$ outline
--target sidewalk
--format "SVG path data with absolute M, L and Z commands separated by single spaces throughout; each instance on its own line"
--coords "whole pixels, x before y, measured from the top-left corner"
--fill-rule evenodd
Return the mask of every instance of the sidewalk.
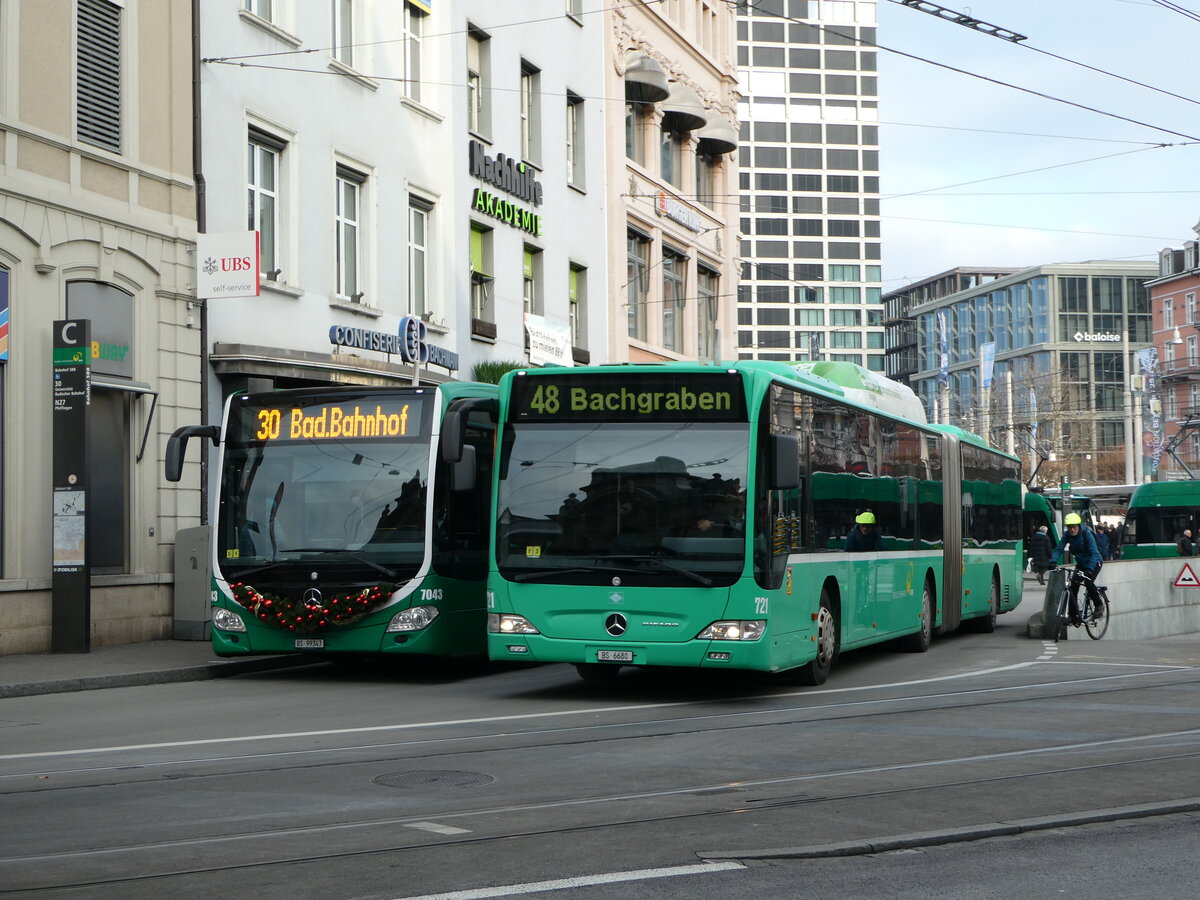
M 310 658 L 291 656 L 266 656 L 237 659 L 222 659 L 215 656 L 208 641 L 186 641 L 164 640 L 93 648 L 90 653 L 58 653 L 0 656 L 0 699 L 5 698 L 116 687 L 202 680 L 310 664 Z

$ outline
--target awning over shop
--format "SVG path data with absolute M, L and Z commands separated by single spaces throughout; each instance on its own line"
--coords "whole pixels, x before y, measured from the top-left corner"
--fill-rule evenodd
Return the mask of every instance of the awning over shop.
M 694 90 L 676 81 L 671 87 L 669 96 L 663 103 L 663 127 L 685 132 L 697 131 L 705 127 L 708 121 L 708 115 L 702 102 Z
M 705 127 L 698 132 L 699 152 L 715 155 L 719 155 L 736 151 L 739 144 L 739 136 L 737 130 L 724 118 L 713 116 Z
M 654 103 L 666 100 L 670 93 L 666 74 L 658 62 L 646 54 L 641 52 L 628 55 L 626 60 L 625 77 L 625 96 L 627 100 L 646 103 Z

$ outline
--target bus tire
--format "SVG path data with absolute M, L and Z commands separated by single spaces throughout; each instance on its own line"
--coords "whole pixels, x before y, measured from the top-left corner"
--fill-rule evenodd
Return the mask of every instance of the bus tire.
M 602 663 L 579 663 L 574 665 L 581 679 L 591 682 L 611 682 L 616 678 L 621 667 L 619 665 Z
M 993 575 L 989 597 L 989 606 L 987 614 L 973 621 L 974 630 L 978 633 L 990 634 L 994 632 L 999 612 L 1000 596 L 999 584 L 997 578 Z
M 934 609 L 934 592 L 930 580 L 926 578 L 923 585 L 922 598 L 921 625 L 918 631 L 904 638 L 904 648 L 910 652 L 922 653 L 928 650 L 932 642 Z
M 815 686 L 825 682 L 831 670 L 838 651 L 838 624 L 827 589 L 823 588 L 817 618 L 817 654 L 814 659 L 792 671 L 792 678 L 798 685 Z

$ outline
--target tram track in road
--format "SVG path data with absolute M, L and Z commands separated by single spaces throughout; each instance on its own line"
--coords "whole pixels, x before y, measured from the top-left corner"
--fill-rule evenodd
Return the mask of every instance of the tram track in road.
M 16 772 L 0 772 L 0 797 L 18 794 L 118 786 L 154 780 L 180 781 L 305 768 L 407 762 L 435 763 L 445 757 L 634 740 L 647 740 L 754 729 L 864 720 L 923 712 L 948 712 L 1029 702 L 1075 701 L 1087 696 L 1176 687 L 1200 683 L 1200 669 L 1175 667 L 1107 676 L 1005 685 L 778 708 L 727 711 L 666 718 L 621 721 L 361 744 L 276 750 L 226 756 L 191 756 L 181 759 L 121 761 L 106 765 L 32 769 Z M 0 765 L 27 760 L 72 759 L 159 749 L 221 745 L 221 739 L 201 741 L 0 755 Z M 764 695 L 745 699 L 762 700 L 876 690 L 887 686 L 877 685 L 798 694 Z M 190 766 L 237 766 L 206 773 L 157 774 L 141 779 L 130 776 Z M 82 781 L 60 785 L 50 782 L 53 777 L 98 775 L 117 772 L 122 777 L 109 781 Z M 229 742 L 289 740 L 310 733 L 241 736 Z M 547 712 L 541 716 L 548 719 L 614 710 L 610 707 Z M 697 701 L 615 708 L 624 711 L 700 705 L 711 701 Z M 432 729 L 459 725 L 461 721 L 408 723 L 396 729 Z M 311 761 L 315 757 L 357 753 L 367 755 L 351 760 Z M 375 728 L 320 732 L 324 736 L 358 733 Z M 266 769 L 261 764 L 291 759 L 295 762 Z M 1167 678 L 1167 683 L 1145 684 L 1140 679 Z M 1107 682 L 1100 690 L 1079 690 L 1095 686 L 1096 681 Z M 391 754 L 416 750 L 418 755 L 398 757 Z M 510 721 L 503 719 L 467 720 L 473 723 Z M 503 746 L 477 746 L 488 741 L 505 742 Z M 1073 665 L 1060 660 L 1046 665 Z M 775 717 L 772 721 L 747 721 Z
M 278 854 L 272 858 L 151 870 L 161 857 L 181 853 L 191 860 L 210 852 L 221 859 L 244 855 L 248 844 L 275 839 L 285 843 L 308 839 L 328 839 L 330 834 L 371 829 L 384 830 L 429 823 L 422 819 L 444 822 L 543 812 L 549 809 L 659 799 L 665 795 L 730 796 L 729 787 L 740 791 L 789 782 L 839 779 L 912 767 L 908 765 L 885 766 L 722 785 L 691 786 L 633 794 L 627 793 L 602 797 L 566 798 L 550 803 L 472 809 L 449 814 L 418 815 L 384 820 L 350 822 L 187 840 L 149 842 L 144 844 L 0 859 L 0 884 L 13 884 L 17 887 L 0 887 L 0 896 L 16 896 L 35 891 L 100 889 L 217 874 L 390 854 L 425 853 L 439 849 L 584 834 L 613 829 L 660 826 L 695 819 L 711 820 L 766 810 L 845 803 L 950 790 L 967 790 L 1004 781 L 1050 778 L 1151 764 L 1166 764 L 1200 757 L 1200 749 L 1181 753 L 1145 755 L 1107 762 L 1047 767 L 1015 774 L 949 780 L 888 790 L 836 791 L 820 795 L 766 799 L 746 798 L 732 806 L 649 816 L 626 816 L 607 821 L 537 829 L 510 829 L 486 835 L 462 828 L 452 837 L 415 843 L 384 842 L 377 846 L 319 853 Z M 136 874 L 20 884 L 21 875 L 10 870 L 26 865 L 40 872 L 57 871 L 64 865 L 92 865 L 98 869 L 109 869 L 123 857 L 129 860 Z M 969 764 L 1000 757 L 1028 756 L 1067 748 L 1033 748 L 1029 750 L 964 759 L 933 760 L 919 765 L 933 768 Z M 1181 734 L 1142 735 L 1141 740 L 1173 739 Z M 1186 733 L 1195 742 L 1200 741 L 1200 728 Z M 1113 743 L 1101 740 L 1097 746 Z

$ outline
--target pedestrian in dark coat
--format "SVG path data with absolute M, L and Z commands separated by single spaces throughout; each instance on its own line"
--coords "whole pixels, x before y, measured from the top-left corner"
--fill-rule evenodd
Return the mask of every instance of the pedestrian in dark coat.
M 1179 552 L 1181 556 L 1195 556 L 1195 544 L 1190 530 L 1185 529 L 1178 543 Z
M 1050 566 L 1050 559 L 1052 551 L 1052 543 L 1048 533 L 1048 526 L 1042 525 L 1033 533 L 1030 543 L 1030 554 L 1032 570 L 1036 573 L 1039 584 L 1044 584 L 1044 573 Z

